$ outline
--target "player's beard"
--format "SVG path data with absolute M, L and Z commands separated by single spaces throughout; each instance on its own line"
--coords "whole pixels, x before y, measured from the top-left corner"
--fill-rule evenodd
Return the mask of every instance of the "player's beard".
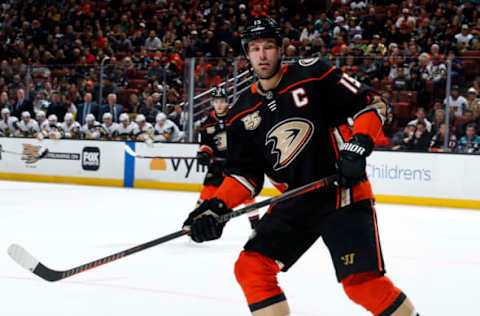
M 256 74 L 258 78 L 264 80 L 268 80 L 272 78 L 277 74 L 280 69 L 281 65 L 281 60 L 280 58 L 271 73 L 266 73 L 262 74 L 258 71 L 254 69 Z

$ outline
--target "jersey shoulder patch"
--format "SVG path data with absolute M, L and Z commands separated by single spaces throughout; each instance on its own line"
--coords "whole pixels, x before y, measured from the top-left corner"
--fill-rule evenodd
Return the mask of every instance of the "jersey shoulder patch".
M 314 57 L 310 58 L 305 58 L 299 59 L 298 64 L 302 66 L 307 67 L 312 65 L 318 62 L 319 58 L 317 57 Z

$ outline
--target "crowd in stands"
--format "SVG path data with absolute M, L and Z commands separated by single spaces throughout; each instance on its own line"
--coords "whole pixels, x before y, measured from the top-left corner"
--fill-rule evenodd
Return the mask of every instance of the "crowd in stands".
M 477 0 L 420 0 L 390 1 L 334 0 L 329 12 L 317 11 L 314 0 L 293 1 L 263 0 L 242 1 L 224 0 L 145 0 L 141 1 L 123 0 L 100 1 L 82 0 L 23 1 L 9 0 L 0 4 L 0 106 L 3 110 L 0 129 L 4 135 L 32 136 L 31 131 L 25 132 L 20 126 L 30 126 L 25 120 L 38 121 L 37 137 L 136 139 L 152 126 L 155 131 L 159 116 L 172 128 L 171 135 L 181 135 L 185 125 L 186 115 L 181 105 L 184 97 L 184 71 L 186 58 L 195 57 L 195 86 L 197 92 L 216 86 L 237 71 L 248 70 L 248 62 L 242 57 L 240 35 L 248 18 L 264 13 L 277 19 L 284 33 L 284 49 L 287 59 L 317 56 L 328 59 L 352 77 L 374 87 L 391 102 L 393 118 L 384 130 L 393 149 L 471 152 L 478 152 L 480 112 L 480 5 Z M 447 101 L 451 104 L 448 125 L 450 135 L 448 148 L 443 148 L 441 119 Z M 100 127 L 110 121 L 130 131 L 129 136 Z M 159 130 L 146 139 L 161 140 L 163 129 Z M 452 82 L 451 94 L 446 96 L 447 78 Z M 178 136 L 167 136 L 168 141 L 176 141 Z M 51 133 L 50 122 L 59 128 Z M 451 62 L 451 72 L 446 71 Z

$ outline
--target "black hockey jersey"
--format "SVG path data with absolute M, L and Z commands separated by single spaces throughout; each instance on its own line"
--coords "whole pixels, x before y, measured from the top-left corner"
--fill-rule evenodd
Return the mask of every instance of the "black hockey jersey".
M 383 115 L 374 104 L 376 92 L 322 60 L 317 58 L 300 60 L 297 64 L 283 65 L 283 75 L 275 89 L 263 92 L 257 83 L 241 95 L 230 111 L 227 120 L 227 137 L 228 149 L 225 173 L 239 182 L 254 196 L 262 189 L 265 173 L 281 191 L 295 188 L 331 175 L 336 172 L 336 162 L 340 146 L 349 139 L 336 127 L 347 124 L 349 118 L 354 119 L 371 111 L 383 122 Z M 330 210 L 347 205 L 354 201 L 371 197 L 370 184 L 367 182 L 357 186 L 356 197 L 353 191 L 348 189 L 315 193 L 324 202 L 320 208 Z
M 206 119 L 202 123 L 199 129 L 200 131 L 200 151 L 205 151 L 209 152 L 212 157 L 221 158 L 225 158 L 226 156 L 227 145 L 226 126 L 226 121 L 223 119 L 216 116 L 213 110 Z

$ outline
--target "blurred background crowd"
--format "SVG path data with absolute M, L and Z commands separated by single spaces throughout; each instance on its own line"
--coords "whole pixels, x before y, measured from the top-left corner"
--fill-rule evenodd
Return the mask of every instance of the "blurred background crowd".
M 385 137 L 381 144 L 395 150 L 479 153 L 480 95 L 480 4 L 475 0 L 442 1 L 438 0 L 378 1 L 354 0 L 334 0 L 331 8 L 326 12 L 318 10 L 315 0 L 271 0 L 235 1 L 231 0 L 139 1 L 122 0 L 102 1 L 78 0 L 9 0 L 2 3 L 0 9 L 0 104 L 1 112 L 0 133 L 4 136 L 161 141 L 182 142 L 187 114 L 184 108 L 185 88 L 185 62 L 187 58 L 195 58 L 195 93 L 201 93 L 248 69 L 240 47 L 240 35 L 249 17 L 265 14 L 274 17 L 280 24 L 284 33 L 283 48 L 287 60 L 315 56 L 328 59 L 352 77 L 377 89 L 392 105 L 392 118 L 384 128 Z M 444 141 L 448 129 L 448 146 Z M 446 101 L 451 105 L 446 114 Z M 452 82 L 447 90 L 447 81 Z

